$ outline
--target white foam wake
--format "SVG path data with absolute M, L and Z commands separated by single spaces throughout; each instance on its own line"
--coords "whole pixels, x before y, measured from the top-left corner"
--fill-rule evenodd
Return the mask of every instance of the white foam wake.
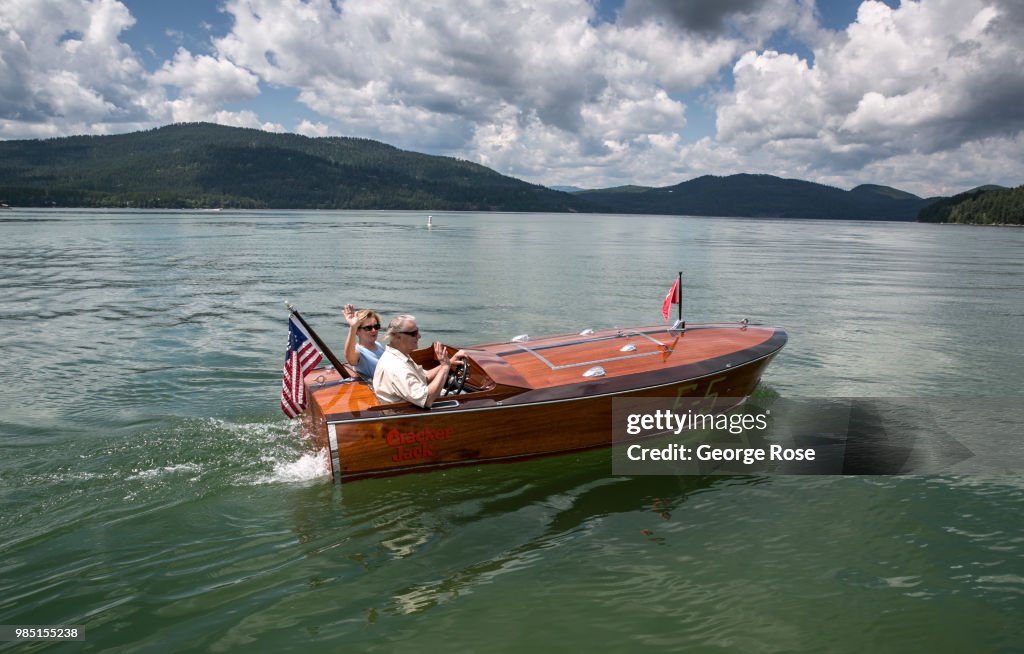
M 297 461 L 275 461 L 272 473 L 256 480 L 260 484 L 302 482 L 321 479 L 329 474 L 326 449 L 322 449 L 314 453 L 302 454 Z

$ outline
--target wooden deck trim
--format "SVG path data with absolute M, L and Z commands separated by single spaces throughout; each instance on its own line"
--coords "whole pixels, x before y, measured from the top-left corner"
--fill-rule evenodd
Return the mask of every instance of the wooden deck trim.
M 777 333 L 774 328 L 757 327 L 748 329 L 741 325 L 727 327 L 693 329 L 665 345 L 649 336 L 669 333 L 663 327 L 643 328 L 636 330 L 606 330 L 599 334 L 600 338 L 590 337 L 581 339 L 575 334 L 564 337 L 540 340 L 532 345 L 532 349 L 521 348 L 520 344 L 487 346 L 488 350 L 498 353 L 526 379 L 533 388 L 557 388 L 581 382 L 578 370 L 598 362 L 607 370 L 607 380 L 634 375 L 641 372 L 679 367 L 719 359 L 738 351 L 754 352 L 754 348 L 770 340 Z M 637 347 L 631 354 L 621 354 L 618 343 L 628 343 Z M 660 354 L 661 362 L 650 356 L 641 357 L 653 353 Z
M 429 409 L 389 415 L 384 414 L 355 418 L 343 417 L 350 414 L 331 414 L 324 417 L 329 424 L 349 424 L 406 419 L 431 415 L 446 416 L 474 412 L 523 408 L 547 404 L 573 402 L 637 392 L 645 392 L 676 385 L 683 381 L 698 381 L 728 371 L 735 371 L 774 356 L 785 344 L 788 338 L 784 331 L 778 329 L 772 337 L 760 345 L 733 353 L 719 359 L 724 359 L 720 365 L 709 365 L 717 359 L 659 371 L 657 375 L 645 372 L 613 379 L 606 378 L 567 386 L 537 389 L 499 400 L 484 397 L 465 400 L 459 409 L 433 411 Z M 644 375 L 655 377 L 667 377 L 671 372 L 671 379 L 644 386 L 635 386 L 629 378 Z M 692 375 L 678 374 L 689 368 L 706 367 L 711 369 Z M 771 350 L 752 358 L 739 356 L 758 349 Z M 597 385 L 608 389 L 598 393 L 587 393 L 583 392 Z M 743 363 L 733 364 L 729 359 L 741 359 Z M 472 406 L 478 403 L 490 402 L 490 406 Z M 574 395 L 565 395 L 568 390 L 576 391 Z
M 559 340 L 581 335 L 575 333 L 541 337 L 534 341 L 526 341 L 525 345 L 533 350 L 540 350 L 577 345 L 632 336 L 644 336 L 660 347 L 668 346 L 650 335 L 664 333 L 674 340 L 677 335 L 709 329 L 726 329 L 733 328 L 744 331 L 748 328 L 763 329 L 770 326 L 762 325 L 735 323 L 705 323 L 689 326 L 681 330 L 672 330 L 670 326 L 645 326 L 627 329 L 611 328 L 597 332 L 593 335 L 575 340 Z M 504 346 L 510 346 L 517 349 L 508 349 L 494 352 L 494 355 L 503 357 L 522 353 L 524 343 L 514 342 L 497 343 L 475 346 L 480 349 L 496 348 Z M 538 343 L 537 347 L 529 345 L 534 342 Z M 597 336 L 603 332 L 609 332 L 602 336 Z

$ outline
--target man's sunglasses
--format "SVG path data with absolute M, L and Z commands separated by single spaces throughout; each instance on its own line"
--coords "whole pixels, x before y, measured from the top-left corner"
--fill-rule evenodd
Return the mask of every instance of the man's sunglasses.
M 372 325 L 368 325 L 360 326 L 359 329 L 363 331 L 372 331 L 379 330 L 381 326 L 380 324 L 374 324 Z
M 418 329 L 413 331 L 399 331 L 393 332 L 399 334 L 403 334 L 412 337 L 418 337 L 420 334 L 420 333 Z

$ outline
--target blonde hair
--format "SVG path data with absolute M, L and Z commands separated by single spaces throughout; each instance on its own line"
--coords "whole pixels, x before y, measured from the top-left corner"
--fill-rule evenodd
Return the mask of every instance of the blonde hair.
M 357 325 L 361 325 L 364 320 L 369 317 L 373 317 L 377 323 L 381 323 L 381 319 L 379 315 L 374 311 L 369 309 L 362 309 L 356 312 Z

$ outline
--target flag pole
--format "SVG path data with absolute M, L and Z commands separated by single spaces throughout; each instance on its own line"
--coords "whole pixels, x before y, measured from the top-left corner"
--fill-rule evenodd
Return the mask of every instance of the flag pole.
M 678 298 L 678 321 L 681 329 L 685 329 L 685 321 L 683 321 L 682 298 L 682 271 L 679 271 L 678 276 L 678 284 L 677 288 Z
M 284 302 L 290 312 L 299 322 L 308 333 L 316 346 L 344 379 L 352 377 L 330 349 L 326 345 L 318 335 L 308 324 L 293 305 L 286 301 Z

